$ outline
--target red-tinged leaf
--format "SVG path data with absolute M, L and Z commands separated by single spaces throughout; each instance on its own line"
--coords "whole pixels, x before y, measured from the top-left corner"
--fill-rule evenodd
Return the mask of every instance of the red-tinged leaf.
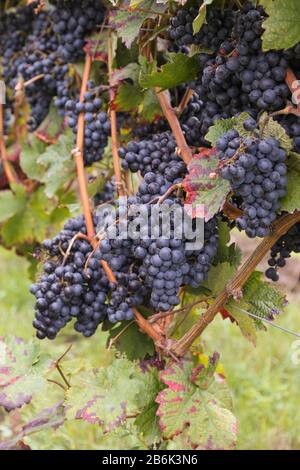
M 139 65 L 134 63 L 130 63 L 123 67 L 115 70 L 113 71 L 110 82 L 111 86 L 117 86 L 123 81 L 127 79 L 131 79 L 135 82 L 138 78 L 140 67 Z
M 67 393 L 66 412 L 68 417 L 72 419 L 81 419 L 90 423 L 101 426 L 105 432 L 111 431 L 122 425 L 126 420 L 128 415 L 135 414 L 142 409 L 139 397 L 146 397 L 148 384 L 146 374 L 141 374 L 134 363 L 122 358 L 116 360 L 108 367 L 84 372 L 73 378 L 72 386 Z
M 132 44 L 137 37 L 144 22 L 148 18 L 157 19 L 157 14 L 162 13 L 166 10 L 167 6 L 166 2 L 162 2 L 155 0 L 144 0 L 140 2 L 137 9 L 131 6 L 129 0 L 122 3 L 123 9 L 116 8 L 110 12 L 109 24 L 116 32 L 128 49 L 130 49 Z
M 204 216 L 206 221 L 210 220 L 212 217 L 222 209 L 230 190 L 230 186 L 228 182 L 219 176 L 218 169 L 218 158 L 216 149 L 202 149 L 200 153 L 194 156 L 188 167 L 188 174 L 182 183 L 187 195 L 185 202 L 185 209 L 192 218 Z
M 96 37 L 92 37 L 87 40 L 85 45 L 84 48 L 85 53 L 89 55 L 93 58 L 93 61 L 99 61 L 107 63 L 108 59 L 108 55 L 106 51 L 106 47 L 104 47 L 104 43 L 103 39 L 99 39 Z
M 30 402 L 34 394 L 42 392 L 47 385 L 47 381 L 45 377 L 46 373 L 52 368 L 53 364 L 47 356 L 41 356 L 39 348 L 36 343 L 32 341 L 27 344 L 20 339 L 15 337 L 11 337 L 5 340 L 0 338 L 0 406 L 2 406 L 8 411 L 21 407 L 26 403 Z
M 159 405 L 157 413 L 159 420 L 160 429 L 164 439 L 172 439 L 176 436 L 184 434 L 194 447 L 205 449 L 233 449 L 236 443 L 237 425 L 236 419 L 232 412 L 232 404 L 231 399 L 224 376 L 216 373 L 216 369 L 219 355 L 215 353 L 209 362 L 208 367 L 201 366 L 194 369 L 192 362 L 183 360 L 179 363 L 169 363 L 166 368 L 160 375 L 160 379 L 167 387 L 158 394 L 156 401 Z
M 228 318 L 230 319 L 232 323 L 236 322 L 236 321 L 229 313 L 225 308 L 221 308 L 220 311 L 221 317 L 222 315 L 223 320 L 226 320 Z
M 47 116 L 44 120 L 40 125 L 35 133 L 36 136 L 45 142 L 51 144 L 55 143 L 58 138 L 63 132 L 65 128 L 64 121 L 62 117 L 58 115 L 56 108 L 52 105 Z
M 21 430 L 11 439 L 7 441 L 0 443 L 0 450 L 31 450 L 23 441 L 25 437 L 34 433 L 42 431 L 51 428 L 55 430 L 64 423 L 65 418 L 64 411 L 63 402 L 59 402 L 52 406 L 41 411 L 32 419 L 28 422 L 21 426 Z

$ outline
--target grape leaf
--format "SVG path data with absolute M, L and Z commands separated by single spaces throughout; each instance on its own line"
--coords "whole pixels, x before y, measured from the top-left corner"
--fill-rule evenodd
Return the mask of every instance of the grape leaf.
M 299 0 L 273 0 L 272 2 L 268 1 L 264 5 L 268 18 L 264 21 L 263 26 L 265 30 L 262 37 L 263 41 L 263 50 L 278 49 L 287 49 L 292 47 L 300 41 L 300 31 L 299 27 L 300 15 L 300 4 Z
M 0 192 L 0 222 L 2 222 L 9 219 L 19 212 L 23 211 L 26 204 L 27 197 L 25 188 L 23 185 L 15 184 L 12 187 L 13 191 L 9 190 L 5 190 Z
M 128 324 L 127 322 L 123 322 L 110 330 L 110 334 L 108 338 L 108 343 L 112 341 L 117 350 L 125 354 L 129 360 L 142 359 L 148 354 L 151 355 L 154 353 L 154 348 L 153 343 L 150 338 L 141 333 L 136 324 L 133 323 L 125 329 L 124 329 Z M 117 340 L 113 339 L 119 335 L 120 335 Z M 124 330 L 122 334 L 120 333 Z
M 159 102 L 155 93 L 153 89 L 149 89 L 144 91 L 143 95 L 143 99 L 141 103 L 139 108 L 140 112 L 142 118 L 149 122 L 153 121 L 156 117 L 162 116 L 162 111 Z
M 232 404 L 230 394 L 224 377 L 215 372 L 219 354 L 215 353 L 211 358 L 208 368 L 201 365 L 193 369 L 191 361 L 182 361 L 178 363 L 169 363 L 166 368 L 160 375 L 160 379 L 168 387 L 159 393 L 156 400 L 159 405 L 158 412 L 160 429 L 164 439 L 170 439 L 185 432 L 193 445 L 205 449 L 234 449 L 236 442 L 237 424 L 236 419 L 232 413 Z
M 188 166 L 188 173 L 183 182 L 183 187 L 187 194 L 185 202 L 185 209 L 191 217 L 203 216 L 203 211 L 206 222 L 222 209 L 230 189 L 229 183 L 218 175 L 218 158 L 216 149 L 202 149 L 202 151 L 192 159 Z
M 50 371 L 53 366 L 53 362 L 45 355 L 41 355 L 39 346 L 33 341 L 26 343 L 20 339 L 12 336 L 6 339 L 0 339 L 0 405 L 9 411 L 23 406 L 31 401 L 34 394 L 42 392 L 48 384 L 45 375 Z
M 143 70 L 140 77 L 140 85 L 144 88 L 151 88 L 158 87 L 163 90 L 173 88 L 185 82 L 195 79 L 200 68 L 199 60 L 197 56 L 189 57 L 182 53 L 170 53 L 169 55 L 170 61 L 162 66 L 160 70 L 153 69 L 150 73 L 145 73 Z
M 202 26 L 205 21 L 206 17 L 207 5 L 208 5 L 212 4 L 214 0 L 204 0 L 199 9 L 199 11 L 197 17 L 194 19 L 193 24 L 193 33 L 195 34 L 199 32 Z
M 135 424 L 142 435 L 148 446 L 152 445 L 160 441 L 161 436 L 160 435 L 157 412 L 158 406 L 155 399 L 162 387 L 161 383 L 158 376 L 158 370 L 155 368 L 150 368 L 150 371 L 147 372 L 145 376 L 145 389 L 146 393 L 138 397 L 139 406 L 142 410 L 136 419 Z
M 228 262 L 223 262 L 211 267 L 208 276 L 207 280 L 202 283 L 201 286 L 209 289 L 212 294 L 216 296 L 222 291 L 227 283 L 234 275 L 236 271 L 236 266 L 232 265 Z
M 22 425 L 21 429 L 14 437 L 14 438 L 0 443 L 0 450 L 11 450 L 15 447 L 17 443 L 25 438 L 25 437 L 35 433 L 43 431 L 50 428 L 55 430 L 62 425 L 65 419 L 64 412 L 63 402 L 59 402 L 52 406 L 44 409 L 37 414 L 34 418 Z
M 36 240 L 41 242 L 49 231 L 49 223 L 59 223 L 64 216 L 69 214 L 65 207 L 57 207 L 57 200 L 53 199 L 49 201 L 44 192 L 44 188 L 41 187 L 37 190 L 30 194 L 23 195 L 23 206 L 20 206 L 15 214 L 4 223 L 1 229 L 2 236 L 5 242 L 9 246 L 21 242 L 32 242 Z
M 39 181 L 43 178 L 44 173 L 43 169 L 37 162 L 40 155 L 45 152 L 46 148 L 46 144 L 35 137 L 34 136 L 30 143 L 26 143 L 22 145 L 22 148 L 20 156 L 20 164 L 22 169 L 27 176 L 32 179 Z
M 109 23 L 129 50 L 134 41 L 138 36 L 141 28 L 144 22 L 147 18 L 156 18 L 156 14 L 163 13 L 167 6 L 159 1 L 153 0 L 145 0 L 139 4 L 139 8 L 134 11 L 134 9 L 115 9 L 110 11 L 110 16 Z M 123 7 L 129 6 L 129 2 L 125 0 Z
M 38 157 L 37 162 L 39 164 L 44 168 L 44 176 L 39 180 L 45 184 L 45 193 L 50 199 L 65 182 L 70 180 L 70 176 L 74 170 L 74 163 L 71 154 L 74 144 L 73 132 L 69 130 L 60 136 L 56 144 L 49 146 L 44 153 L 43 153 Z
M 296 210 L 300 210 L 300 188 L 299 184 L 300 170 L 300 156 L 295 153 L 291 153 L 288 158 L 287 162 L 288 170 L 287 192 L 285 196 L 281 201 L 281 210 L 286 211 L 292 213 Z
M 248 303 L 250 308 L 250 312 L 258 316 L 273 320 L 275 315 L 281 314 L 287 303 L 285 296 L 271 285 L 269 282 L 264 281 L 262 272 L 254 271 L 245 285 L 243 289 L 243 300 Z
M 244 129 L 243 124 L 246 119 L 250 116 L 248 112 L 244 112 L 236 117 L 226 119 L 222 119 L 218 120 L 210 127 L 208 132 L 204 138 L 214 146 L 215 146 L 217 141 L 223 134 L 227 132 L 234 127 L 238 131 L 241 136 L 246 136 L 250 133 Z
M 249 316 L 244 312 L 249 309 L 249 305 L 245 302 L 241 301 L 238 303 L 232 299 L 230 299 L 225 306 L 226 311 L 235 319 L 242 333 L 245 337 L 247 339 L 256 347 L 256 343 L 257 337 L 256 332 L 255 321 Z
M 261 117 L 259 121 L 259 128 L 261 131 L 261 137 L 266 138 L 270 136 L 276 138 L 279 142 L 281 147 L 288 153 L 290 152 L 293 146 L 292 140 L 287 134 L 284 128 L 276 121 L 273 118 L 269 117 L 267 113 L 264 113 Z
M 118 86 L 120 82 L 121 82 L 126 79 L 130 78 L 133 82 L 137 82 L 139 73 L 140 71 L 140 67 L 138 64 L 134 63 L 130 63 L 123 67 L 115 70 L 113 71 L 110 82 L 112 87 L 113 86 Z
M 57 138 L 63 131 L 64 127 L 63 122 L 63 117 L 58 114 L 57 109 L 54 105 L 51 105 L 49 112 L 44 120 L 36 130 L 36 134 L 40 135 L 44 138 L 50 141 Z
M 216 143 L 220 137 L 234 127 L 235 122 L 235 118 L 229 118 L 227 119 L 222 119 L 218 120 L 211 126 L 210 127 L 208 132 L 204 138 L 214 146 L 217 144 Z
M 230 229 L 227 223 L 220 221 L 218 222 L 219 229 L 219 237 L 217 253 L 214 262 L 222 263 L 227 262 L 231 265 L 237 268 L 241 264 L 242 253 L 240 247 L 235 243 L 229 244 L 230 240 Z
M 118 88 L 117 95 L 114 101 L 114 105 L 115 105 L 117 110 L 126 112 L 127 111 L 134 111 L 141 103 L 143 98 L 143 94 L 141 89 L 139 85 L 132 84 L 126 83 L 122 83 Z
M 108 367 L 84 372 L 73 378 L 72 385 L 67 393 L 66 412 L 68 417 L 72 419 L 81 419 L 90 423 L 100 425 L 106 433 L 122 425 L 126 420 L 128 415 L 132 415 L 140 411 L 138 405 L 138 395 L 142 396 L 146 393 L 145 382 L 145 375 L 139 371 L 135 364 L 123 358 L 118 358 Z

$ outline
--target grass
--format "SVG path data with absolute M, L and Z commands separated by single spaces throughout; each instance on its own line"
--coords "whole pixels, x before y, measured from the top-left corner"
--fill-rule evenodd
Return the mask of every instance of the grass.
M 296 338 L 269 326 L 267 332 L 258 332 L 258 343 L 256 348 L 245 340 L 237 327 L 228 320 L 223 321 L 219 315 L 214 323 L 204 332 L 203 339 L 205 350 L 210 353 L 216 350 L 221 353 L 221 358 L 233 396 L 235 413 L 238 419 L 239 427 L 238 449 L 300 449 L 300 435 L 299 431 L 300 415 L 299 399 L 300 379 L 300 365 L 293 364 L 292 357 L 293 351 L 292 346 Z M 0 335 L 13 334 L 28 339 L 34 335 L 31 325 L 33 314 L 33 297 L 27 292 L 30 282 L 27 275 L 27 264 L 25 260 L 8 251 L 0 248 Z M 69 422 L 58 430 L 55 437 L 51 436 L 52 448 L 103 449 L 118 449 L 134 448 L 140 446 L 127 429 L 123 430 L 121 434 L 103 436 L 98 429 L 85 423 Z M 42 343 L 43 350 L 50 352 L 52 357 L 58 357 L 66 348 L 66 343 L 71 339 L 74 344 L 69 358 L 86 358 L 94 365 L 102 365 L 107 359 L 105 352 L 106 336 L 102 332 L 89 339 L 76 339 L 69 329 L 54 342 L 46 341 Z M 300 296 L 293 295 L 285 314 L 278 319 L 279 324 L 300 333 Z M 28 442 L 34 449 L 49 449 L 48 431 L 31 437 Z

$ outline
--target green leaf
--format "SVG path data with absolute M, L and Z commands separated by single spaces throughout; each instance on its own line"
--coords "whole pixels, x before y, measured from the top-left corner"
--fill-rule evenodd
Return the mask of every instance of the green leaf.
M 154 401 L 142 410 L 142 411 L 136 419 L 135 424 L 137 428 L 142 435 L 148 447 L 152 446 L 160 441 L 161 437 L 159 426 L 159 420 L 157 414 L 158 406 Z
M 44 120 L 40 125 L 36 131 L 38 133 L 44 137 L 51 140 L 57 138 L 63 130 L 63 120 L 64 118 L 58 114 L 57 109 L 53 104 L 52 104 L 46 118 Z
M 156 18 L 158 13 L 163 13 L 167 7 L 166 5 L 154 0 L 145 0 L 139 3 L 139 7 L 136 11 L 130 10 L 117 9 L 110 11 L 110 24 L 116 32 L 128 49 L 130 49 L 134 41 L 138 36 L 141 28 L 144 22 L 147 18 Z
M 126 355 L 129 360 L 144 359 L 147 354 L 151 356 L 154 352 L 154 348 L 152 340 L 148 337 L 141 333 L 136 324 L 133 323 L 125 329 L 128 324 L 127 322 L 122 322 L 124 323 L 119 324 L 114 328 L 110 330 L 109 334 L 108 342 L 111 342 L 116 336 L 120 335 L 117 340 L 113 341 L 114 345 L 117 349 L 119 351 L 126 354 Z M 122 334 L 122 330 L 124 330 Z
M 255 347 L 256 345 L 257 336 L 256 332 L 255 321 L 249 316 L 244 312 L 249 309 L 249 305 L 245 302 L 240 302 L 238 303 L 231 299 L 226 303 L 225 308 L 228 312 L 236 321 L 241 331 L 245 338 L 249 340 Z
M 215 262 L 222 263 L 227 262 L 231 265 L 237 268 L 241 262 L 242 254 L 241 250 L 237 244 L 233 243 L 229 245 L 230 239 L 230 229 L 227 223 L 219 221 L 219 237 L 217 253 L 215 258 Z
M 287 134 L 284 128 L 276 121 L 273 118 L 269 117 L 267 113 L 264 113 L 261 117 L 259 121 L 259 128 L 261 132 L 261 138 L 273 137 L 279 141 L 281 147 L 289 153 L 293 147 L 293 143 L 291 138 Z
M 44 170 L 44 176 L 40 179 L 45 185 L 45 193 L 49 198 L 53 197 L 57 190 L 66 182 L 70 180 L 70 177 L 74 170 L 74 162 L 71 155 L 71 152 L 74 146 L 74 139 L 72 130 L 69 130 L 60 136 L 57 143 L 48 147 L 44 153 L 37 158 L 37 163 L 43 166 Z
M 12 336 L 6 339 L 0 339 L 0 405 L 9 411 L 23 406 L 31 401 L 34 394 L 41 393 L 47 385 L 47 381 L 45 376 L 53 366 L 53 362 L 49 360 L 48 356 L 41 355 L 39 346 L 33 341 L 25 343 L 19 338 Z
M 137 82 L 140 70 L 140 66 L 138 64 L 134 63 L 130 63 L 123 67 L 115 70 L 113 71 L 111 79 L 111 86 L 116 86 L 121 82 L 126 79 L 130 78 L 133 82 Z
M 158 87 L 163 90 L 173 88 L 182 83 L 193 80 L 197 75 L 200 68 L 200 64 L 197 56 L 189 57 L 182 53 L 171 53 L 169 55 L 170 61 L 162 66 L 160 70 L 153 70 L 149 73 L 141 72 L 140 85 L 144 88 L 151 88 Z
M 286 211 L 292 213 L 296 210 L 300 210 L 300 187 L 299 183 L 300 173 L 300 156 L 295 153 L 291 153 L 287 161 L 288 170 L 288 174 L 287 191 L 286 195 L 281 201 L 281 210 Z
M 286 299 L 284 295 L 263 279 L 263 273 L 256 271 L 254 271 L 245 285 L 243 289 L 243 300 L 249 304 L 250 312 L 258 316 L 272 320 L 277 315 L 283 312 L 286 305 Z
M 215 146 L 217 141 L 223 134 L 227 132 L 234 127 L 238 131 L 241 136 L 245 135 L 246 137 L 250 133 L 244 129 L 243 124 L 245 120 L 249 117 L 249 113 L 243 111 L 239 116 L 226 119 L 221 119 L 217 121 L 210 127 L 208 132 L 204 138 L 214 146 Z
M 74 377 L 70 388 L 67 393 L 66 411 L 67 415 L 70 419 L 81 419 L 93 424 L 100 425 L 106 433 L 124 424 L 128 415 L 136 414 L 140 410 L 138 404 L 138 397 L 143 396 L 146 392 L 146 387 L 144 386 L 146 374 L 142 374 L 134 364 L 126 359 L 121 358 L 115 360 L 109 367 L 83 372 Z
M 117 110 L 127 112 L 136 110 L 139 105 L 143 99 L 143 94 L 141 89 L 139 85 L 130 84 L 128 83 L 123 83 L 118 88 L 117 96 L 115 100 L 115 104 L 117 108 Z
M 299 26 L 300 16 L 300 4 L 299 0 L 275 0 L 266 2 L 264 6 L 268 17 L 263 24 L 265 31 L 262 37 L 263 41 L 263 50 L 278 49 L 287 49 L 292 47 L 300 41 L 300 30 Z
M 42 185 L 39 189 L 29 195 L 25 195 L 21 193 L 23 203 L 22 207 L 20 206 L 18 211 L 4 223 L 1 230 L 4 241 L 8 246 L 18 243 L 39 241 L 42 242 L 43 240 L 50 231 L 55 229 L 56 227 L 49 227 L 50 223 L 55 224 L 60 223 L 69 213 L 64 206 L 59 207 L 57 199 L 49 200 L 44 192 L 44 188 Z
M 158 100 L 156 94 L 153 89 L 149 89 L 144 91 L 143 95 L 143 99 L 141 103 L 139 108 L 141 117 L 146 120 L 150 122 L 157 118 L 157 117 L 162 115 L 162 111 Z
M 8 190 L 0 191 L 0 222 L 4 222 L 12 217 L 16 214 L 21 213 L 26 205 L 27 196 L 24 185 L 14 185 L 13 188 L 14 192 Z
M 203 149 L 200 154 L 194 156 L 188 166 L 188 173 L 183 182 L 183 187 L 187 194 L 185 202 L 185 209 L 191 217 L 205 217 L 206 222 L 210 219 L 223 208 L 227 196 L 230 191 L 230 187 L 229 183 L 218 175 L 218 165 L 219 159 L 215 149 Z
M 228 262 L 223 262 L 211 267 L 210 271 L 209 271 L 207 280 L 202 283 L 201 286 L 206 288 L 210 290 L 215 297 L 222 291 L 228 282 L 234 275 L 236 272 L 236 267 Z
M 158 413 L 161 432 L 165 440 L 185 433 L 193 445 L 205 449 L 233 449 L 236 444 L 237 421 L 232 412 L 232 404 L 230 394 L 223 376 L 215 373 L 215 367 L 219 356 L 215 353 L 211 359 L 209 365 L 206 369 L 202 364 L 194 370 L 191 361 L 182 361 L 178 363 L 169 363 L 160 376 L 167 388 L 160 392 L 156 400 L 159 405 Z
M 144 377 L 145 381 L 145 391 L 146 393 L 139 397 L 139 406 L 143 409 L 135 421 L 135 425 L 140 433 L 141 433 L 148 447 L 152 446 L 154 444 L 159 442 L 161 437 L 158 422 L 157 410 L 158 406 L 155 399 L 161 389 L 163 388 L 158 376 L 158 372 L 156 368 L 151 368 Z
M 235 118 L 229 118 L 227 119 L 223 119 L 217 120 L 215 124 L 210 127 L 208 132 L 204 138 L 214 146 L 217 144 L 216 143 L 220 137 L 234 127 L 235 122 Z
M 196 18 L 194 19 L 193 24 L 193 33 L 195 34 L 199 32 L 202 26 L 205 21 L 206 17 L 207 5 L 208 5 L 212 4 L 214 0 L 204 0 L 199 9 L 199 12 Z
M 44 173 L 42 168 L 37 162 L 40 155 L 45 152 L 46 147 L 47 147 L 45 143 L 34 137 L 30 143 L 26 143 L 22 145 L 22 148 L 20 156 L 20 164 L 22 169 L 27 176 L 32 179 L 39 181 L 41 181 Z

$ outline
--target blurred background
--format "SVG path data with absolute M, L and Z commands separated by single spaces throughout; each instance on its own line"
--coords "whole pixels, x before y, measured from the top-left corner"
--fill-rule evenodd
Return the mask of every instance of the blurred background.
M 204 349 L 207 354 L 218 350 L 233 396 L 235 413 L 238 419 L 239 429 L 238 449 L 300 449 L 300 409 L 299 405 L 300 375 L 300 340 L 290 335 L 269 326 L 266 332 L 259 332 L 256 348 L 243 337 L 236 325 L 218 315 L 212 325 L 206 329 L 203 338 Z M 0 335 L 13 334 L 29 340 L 34 334 L 32 326 L 34 300 L 28 290 L 31 283 L 28 272 L 29 265 L 26 260 L 16 255 L 15 251 L 10 251 L 0 248 Z M 81 421 L 68 421 L 56 431 L 46 430 L 28 437 L 26 441 L 32 449 L 49 449 L 49 441 L 52 449 L 142 449 L 145 445 L 127 428 L 105 436 L 97 427 Z M 106 334 L 99 330 L 93 337 L 86 339 L 74 334 L 71 328 L 66 328 L 54 342 L 45 339 L 41 344 L 42 350 L 50 353 L 53 358 L 58 358 L 65 350 L 70 341 L 74 344 L 69 354 L 69 359 L 88 359 L 89 363 L 99 367 L 109 361 L 109 354 L 106 350 Z M 300 333 L 300 291 L 299 286 L 300 258 L 296 256 L 289 260 L 287 266 L 282 271 L 278 286 L 287 296 L 289 303 L 284 314 L 277 319 L 276 324 Z M 13 413 L 0 412 L 0 441 L 9 438 L 16 423 L 21 419 L 19 410 Z M 245 256 L 253 251 L 256 243 L 235 234 Z M 260 268 L 266 267 L 264 262 Z

